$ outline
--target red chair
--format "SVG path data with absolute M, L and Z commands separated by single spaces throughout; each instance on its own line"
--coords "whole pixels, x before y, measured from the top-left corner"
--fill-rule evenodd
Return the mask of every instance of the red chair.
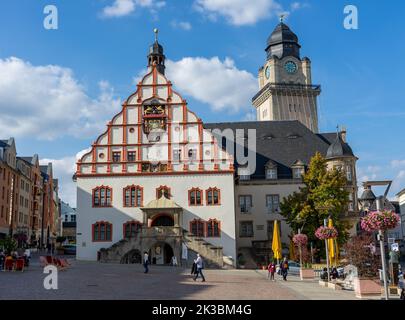
M 52 256 L 46 256 L 46 260 L 48 264 L 54 264 L 54 262 Z
M 5 271 L 13 271 L 14 269 L 14 260 L 10 259 L 6 259 L 5 264 Z
M 25 260 L 21 258 L 19 259 L 17 259 L 15 265 L 15 269 L 16 271 L 20 271 L 23 272 L 24 270 Z

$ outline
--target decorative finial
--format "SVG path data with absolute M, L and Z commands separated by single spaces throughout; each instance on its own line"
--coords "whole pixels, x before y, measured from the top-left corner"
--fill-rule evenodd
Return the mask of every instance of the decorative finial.
M 282 24 L 286 15 L 283 13 L 281 14 L 280 15 L 280 21 Z
M 156 27 L 154 30 L 155 36 L 155 42 L 158 42 L 158 35 L 159 31 Z

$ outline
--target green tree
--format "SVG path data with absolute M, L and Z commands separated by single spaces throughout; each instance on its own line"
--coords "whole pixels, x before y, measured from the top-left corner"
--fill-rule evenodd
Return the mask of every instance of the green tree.
M 351 226 L 346 222 L 341 220 L 341 215 L 347 208 L 349 200 L 349 194 L 345 189 L 347 182 L 345 175 L 341 170 L 337 169 L 328 170 L 326 160 L 320 153 L 316 153 L 311 159 L 308 170 L 303 176 L 303 180 L 304 186 L 299 191 L 294 193 L 283 199 L 280 205 L 281 214 L 285 217 L 286 221 L 295 232 L 300 228 L 302 233 L 307 234 L 310 241 L 315 243 L 318 248 L 323 247 L 323 241 L 319 241 L 314 234 L 317 228 L 322 225 L 324 220 L 330 216 L 339 233 L 338 242 L 341 246 L 348 240 L 348 230 Z

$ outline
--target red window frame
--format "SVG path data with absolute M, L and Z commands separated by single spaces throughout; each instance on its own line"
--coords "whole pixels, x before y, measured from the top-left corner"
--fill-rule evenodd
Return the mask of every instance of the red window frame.
M 141 186 L 137 185 L 130 185 L 132 186 L 128 186 L 123 189 L 123 206 L 126 207 L 142 207 L 143 205 L 143 189 Z M 127 192 L 129 192 L 128 194 L 127 196 Z M 128 202 L 127 200 L 128 197 Z
M 129 221 L 123 224 L 123 238 L 126 239 L 134 237 L 137 237 L 138 233 L 141 231 L 142 225 L 140 222 L 136 221 Z M 129 233 L 129 236 L 126 234 Z M 129 231 L 128 229 L 129 227 Z
M 219 189 L 215 187 L 214 188 L 210 188 L 206 190 L 206 199 L 207 205 L 214 206 L 220 205 L 221 203 L 221 194 L 220 189 Z M 217 193 L 217 194 L 215 198 L 215 193 Z M 216 201 L 215 200 L 216 197 Z
M 203 190 L 202 190 L 198 188 L 193 188 L 188 192 L 189 202 L 189 206 L 202 206 L 203 204 Z M 200 194 L 200 200 L 198 204 L 197 198 L 198 200 L 197 193 L 198 191 Z
M 218 238 L 221 237 L 221 222 L 216 219 L 210 219 L 206 224 L 206 237 Z
M 112 207 L 113 195 L 113 191 L 111 187 L 107 186 L 98 186 L 92 190 L 92 204 L 93 208 L 95 208 Z
M 160 193 L 165 191 L 167 191 L 168 199 L 170 199 L 172 197 L 171 192 L 171 188 L 170 188 L 166 186 L 161 186 L 157 188 L 156 189 L 156 199 L 159 199 L 160 197 Z
M 109 222 L 104 221 L 100 221 L 95 223 L 92 225 L 92 242 L 110 242 L 112 241 L 113 233 L 113 225 Z M 101 236 L 102 234 L 102 229 L 103 231 L 103 237 Z M 110 232 L 108 234 L 107 230 L 108 231 Z M 109 235 L 109 237 L 106 236 Z
M 196 236 L 201 237 L 205 237 L 206 222 L 204 220 L 200 219 L 195 219 L 191 221 L 190 222 L 190 233 Z M 197 231 L 195 232 L 194 233 L 194 228 Z

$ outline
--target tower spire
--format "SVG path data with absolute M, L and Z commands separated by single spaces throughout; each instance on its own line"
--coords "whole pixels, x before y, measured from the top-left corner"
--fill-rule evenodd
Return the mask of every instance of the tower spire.
M 155 35 L 155 39 L 154 43 L 150 46 L 150 48 L 148 56 L 148 68 L 150 68 L 151 69 L 155 65 L 157 69 L 161 74 L 165 75 L 165 57 L 163 47 L 159 44 L 158 39 L 158 35 L 159 31 L 156 27 L 153 31 Z

